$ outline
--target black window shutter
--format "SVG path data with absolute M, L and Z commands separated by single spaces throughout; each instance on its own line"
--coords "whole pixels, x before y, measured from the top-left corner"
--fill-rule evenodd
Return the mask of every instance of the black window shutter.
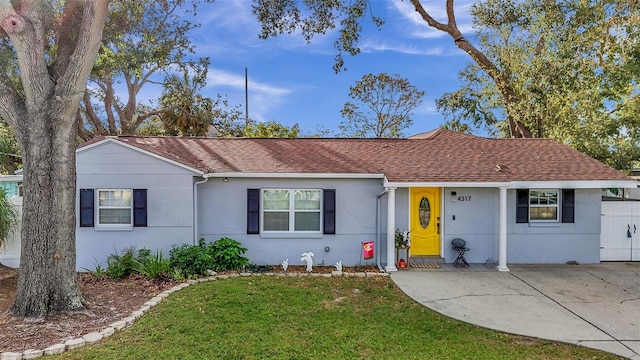
M 517 189 L 516 219 L 516 223 L 528 223 L 529 211 L 529 189 Z
M 562 223 L 575 223 L 575 190 L 571 189 L 563 189 L 562 192 Z
M 260 189 L 247 189 L 247 234 L 259 234 L 260 230 Z
M 336 226 L 335 222 L 336 216 L 336 189 L 325 189 L 323 192 L 323 212 L 324 234 L 336 234 Z
M 147 227 L 147 189 L 133 189 L 133 219 L 134 227 Z
M 94 227 L 94 200 L 95 202 L 94 193 L 94 189 L 80 189 L 80 227 Z

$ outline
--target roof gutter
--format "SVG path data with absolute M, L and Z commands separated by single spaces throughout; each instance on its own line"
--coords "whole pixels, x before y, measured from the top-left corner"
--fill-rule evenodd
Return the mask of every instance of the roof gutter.
M 206 183 L 209 179 L 208 177 L 204 177 L 204 180 L 200 181 L 194 183 L 193 192 L 193 245 L 198 245 L 198 234 L 199 236 L 198 227 L 198 185 Z
M 384 179 L 384 174 L 349 173 L 254 173 L 222 172 L 220 173 L 210 173 L 204 174 L 203 178 L 306 178 L 311 179 L 315 178 L 346 179 Z
M 574 189 L 615 188 L 638 188 L 638 183 L 633 180 L 579 180 L 575 181 L 522 181 L 500 182 L 384 182 L 385 187 L 409 188 L 414 187 L 447 187 L 470 188 L 505 188 L 510 189 L 543 188 L 570 188 Z
M 386 189 L 377 196 L 376 207 L 376 241 L 374 249 L 374 253 L 376 258 L 376 264 L 380 272 L 386 272 L 382 266 L 380 260 L 381 227 L 380 220 L 380 212 L 381 214 L 380 208 L 381 198 L 388 193 L 388 189 Z

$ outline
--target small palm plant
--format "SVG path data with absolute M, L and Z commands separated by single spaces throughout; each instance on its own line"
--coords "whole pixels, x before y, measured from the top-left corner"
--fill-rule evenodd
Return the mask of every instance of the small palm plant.
M 17 210 L 9 200 L 7 194 L 4 189 L 0 189 L 0 245 L 3 245 L 7 240 L 19 218 Z

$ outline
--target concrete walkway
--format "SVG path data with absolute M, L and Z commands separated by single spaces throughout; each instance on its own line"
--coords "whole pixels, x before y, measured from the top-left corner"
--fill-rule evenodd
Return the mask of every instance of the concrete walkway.
M 640 360 L 640 263 L 606 263 L 594 265 L 509 265 L 511 272 L 502 272 L 480 265 L 473 265 L 467 269 L 457 269 L 445 264 L 437 269 L 413 269 L 391 273 L 392 279 L 406 294 L 422 304 L 445 315 L 473 324 L 510 333 L 571 343 L 603 350 L 636 360 Z

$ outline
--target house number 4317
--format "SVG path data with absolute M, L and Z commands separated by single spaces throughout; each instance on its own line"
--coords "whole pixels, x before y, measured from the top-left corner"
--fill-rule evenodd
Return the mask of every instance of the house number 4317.
M 467 202 L 471 201 L 471 196 L 459 196 L 458 195 L 457 200 L 463 202 Z

